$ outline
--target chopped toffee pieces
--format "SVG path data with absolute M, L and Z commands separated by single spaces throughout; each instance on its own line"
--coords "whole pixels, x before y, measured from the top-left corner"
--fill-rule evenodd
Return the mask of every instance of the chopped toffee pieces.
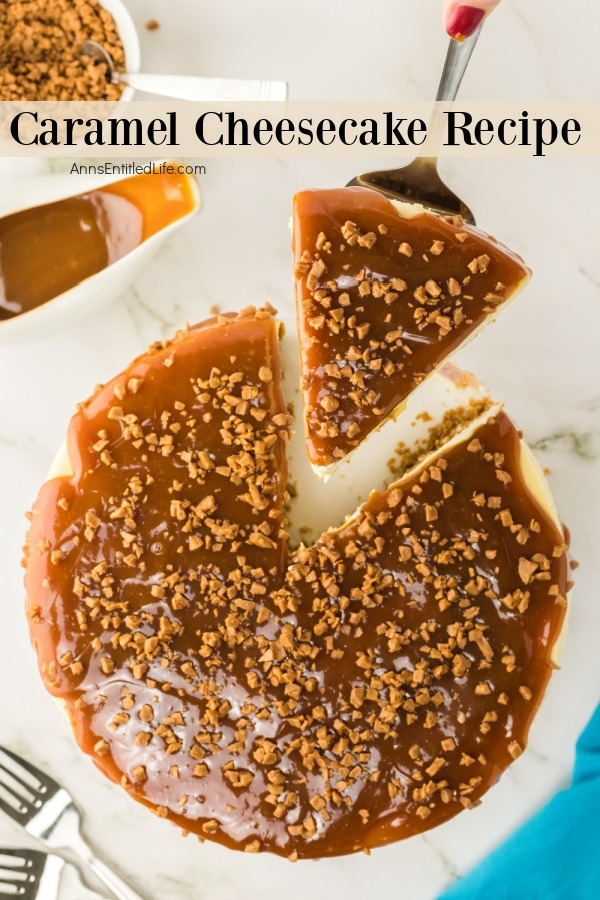
M 295 196 L 293 222 L 296 293 L 308 453 L 312 463 L 319 471 L 337 464 L 398 409 L 412 391 L 515 293 L 530 273 L 520 259 L 485 234 L 456 220 L 444 219 L 429 212 L 414 213 L 405 203 L 400 209 L 376 191 L 355 187 L 301 192 Z
M 80 407 L 69 428 L 68 445 L 73 474 L 47 480 L 33 510 L 26 554 L 29 622 L 47 690 L 66 704 L 79 743 L 103 772 L 156 813 L 197 835 L 246 852 L 271 852 L 294 859 L 363 851 L 429 829 L 476 803 L 522 750 L 553 667 L 553 649 L 564 618 L 570 565 L 563 533 L 530 490 L 521 469 L 521 440 L 509 418 L 495 406 L 448 443 L 441 445 L 382 493 L 376 493 L 340 528 L 323 534 L 313 546 L 288 551 L 285 517 L 289 418 L 282 393 L 276 323 L 269 310 L 248 309 L 236 317 L 222 316 L 154 347 Z M 395 231 L 390 220 L 361 231 L 367 243 Z M 436 232 L 426 239 L 450 247 L 452 239 Z
M 109 76 L 108 65 L 82 53 L 81 45 L 84 40 L 97 41 L 110 55 L 118 72 L 125 72 L 125 50 L 113 15 L 97 0 L 1 0 L 0 5 L 0 101 L 117 101 L 123 92 L 123 85 L 113 83 Z

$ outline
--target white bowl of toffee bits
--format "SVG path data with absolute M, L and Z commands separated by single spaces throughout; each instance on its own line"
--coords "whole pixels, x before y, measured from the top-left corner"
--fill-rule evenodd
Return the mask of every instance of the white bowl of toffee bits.
M 197 178 L 179 170 L 185 168 L 177 162 L 155 163 L 159 170 L 122 178 L 91 176 L 52 175 L 33 178 L 6 186 L 0 197 L 0 342 L 39 337 L 43 338 L 117 299 L 147 266 L 158 247 L 171 233 L 200 210 L 200 193 Z
M 133 95 L 132 89 L 108 82 L 106 64 L 82 55 L 79 49 L 83 40 L 95 40 L 107 49 L 119 71 L 138 72 L 140 65 L 140 48 L 138 35 L 131 16 L 121 0 L 0 0 L 0 101 L 92 101 L 129 100 Z

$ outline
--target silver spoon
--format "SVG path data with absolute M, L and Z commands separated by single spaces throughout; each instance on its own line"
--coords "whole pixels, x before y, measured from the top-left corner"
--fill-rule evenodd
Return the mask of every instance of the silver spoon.
M 220 100 L 229 101 L 285 101 L 287 97 L 287 84 L 283 81 L 269 81 L 246 79 L 205 78 L 201 77 L 128 73 L 123 73 L 118 71 L 110 54 L 101 44 L 91 40 L 82 41 L 80 49 L 82 54 L 107 65 L 109 81 L 114 84 L 126 85 L 137 91 L 183 100 L 202 101 Z
M 470 224 L 475 224 L 475 219 L 471 210 L 441 179 L 438 172 L 438 157 L 423 156 L 416 158 L 407 165 L 396 169 L 370 172 L 358 176 L 350 181 L 348 186 L 362 186 L 376 190 L 392 199 L 411 202 L 417 202 L 443 215 L 461 215 L 464 221 Z M 436 101 L 445 102 L 452 102 L 456 97 L 468 64 L 482 29 L 482 24 L 475 33 L 461 43 L 451 39 L 444 66 L 437 94 Z M 433 134 L 438 123 L 435 113 L 429 127 L 429 132 Z

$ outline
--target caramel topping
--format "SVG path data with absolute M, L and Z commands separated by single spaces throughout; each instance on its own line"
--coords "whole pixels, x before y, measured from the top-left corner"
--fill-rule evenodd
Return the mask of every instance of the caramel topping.
M 103 188 L 48 204 L 37 206 L 0 218 L 0 321 L 29 311 L 56 297 L 125 256 L 150 237 L 192 211 L 195 203 L 188 176 L 158 173 L 137 175 Z
M 458 221 L 448 221 L 426 211 L 414 217 L 401 216 L 387 198 L 367 188 L 303 191 L 294 200 L 294 249 L 297 310 L 301 345 L 306 432 L 309 457 L 314 465 L 322 467 L 333 465 L 357 447 L 367 434 L 384 422 L 410 393 L 504 303 L 508 300 L 529 273 L 522 261 L 488 236 Z
M 283 399 L 275 323 L 268 311 L 249 310 L 235 318 L 221 317 L 154 348 L 85 403 L 70 423 L 68 442 L 74 473 L 45 483 L 33 512 L 27 551 L 28 616 L 46 688 L 66 703 L 79 743 L 101 769 L 141 802 L 188 831 L 247 852 L 269 851 L 295 859 L 348 853 L 421 832 L 474 805 L 522 749 L 552 669 L 552 651 L 565 614 L 568 562 L 563 535 L 530 493 L 521 471 L 519 434 L 503 412 L 474 427 L 468 438 L 442 448 L 383 492 L 373 494 L 353 518 L 309 547 L 288 552 L 284 518 L 288 417 Z

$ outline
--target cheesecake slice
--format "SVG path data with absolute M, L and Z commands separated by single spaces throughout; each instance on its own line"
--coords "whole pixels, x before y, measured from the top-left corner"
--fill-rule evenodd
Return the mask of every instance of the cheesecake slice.
M 459 220 L 439 217 L 419 205 L 394 202 L 367 188 L 351 188 L 303 191 L 294 198 L 293 229 L 294 271 L 301 360 L 306 435 L 309 458 L 318 475 L 327 475 L 373 431 L 398 412 L 411 392 L 506 304 L 531 275 L 521 259 L 487 235 Z

